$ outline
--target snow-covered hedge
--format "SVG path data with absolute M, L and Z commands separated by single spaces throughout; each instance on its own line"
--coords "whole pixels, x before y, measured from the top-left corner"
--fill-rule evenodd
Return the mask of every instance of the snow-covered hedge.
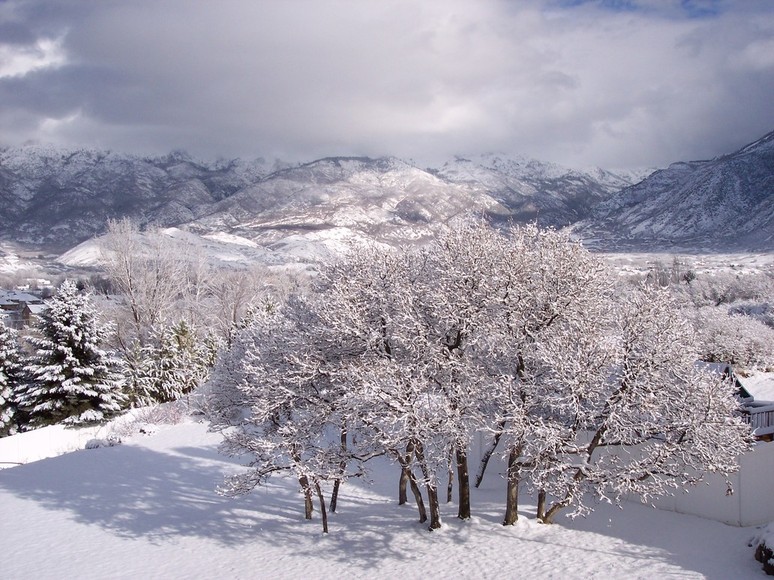
M 764 571 L 769 575 L 774 575 L 774 521 L 765 528 L 757 540 L 757 545 L 754 558 L 763 564 Z

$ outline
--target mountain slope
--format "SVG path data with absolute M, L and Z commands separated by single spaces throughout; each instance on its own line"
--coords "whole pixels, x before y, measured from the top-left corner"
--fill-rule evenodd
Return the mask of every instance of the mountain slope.
M 627 188 L 597 206 L 589 219 L 577 224 L 574 229 L 577 234 L 588 241 L 594 241 L 604 247 L 646 247 L 655 249 L 676 245 L 698 249 L 774 250 L 774 131 L 734 153 L 711 160 L 676 163 Z
M 285 245 L 287 241 L 317 243 L 327 237 L 356 236 L 393 244 L 405 244 L 427 239 L 440 226 L 466 215 L 478 214 L 502 221 L 526 222 L 536 220 L 543 225 L 562 226 L 588 215 L 592 205 L 630 182 L 627 178 L 599 170 L 582 172 L 532 160 L 504 160 L 489 156 L 473 161 L 459 158 L 444 165 L 440 170 L 422 169 L 395 158 L 334 157 L 322 159 L 268 175 L 257 183 L 214 205 L 209 214 L 188 224 L 189 228 L 200 233 L 216 230 L 227 231 L 275 248 Z
M 65 250 L 104 231 L 107 218 L 131 217 L 140 222 L 187 228 L 199 234 L 231 233 L 264 245 L 287 244 L 287 238 L 310 246 L 328 238 L 365 237 L 388 243 L 405 243 L 428 238 L 438 226 L 464 214 L 476 213 L 517 222 L 536 220 L 543 225 L 562 226 L 587 216 L 593 204 L 631 183 L 630 178 L 599 170 L 580 172 L 528 159 L 506 160 L 486 155 L 475 161 L 458 159 L 437 170 L 426 170 L 394 158 L 334 157 L 272 171 L 263 162 L 232 161 L 206 165 L 177 152 L 161 158 L 140 158 L 107 152 L 42 148 L 0 149 L 0 201 L 7 209 L 0 219 L 0 239 Z
M 338 158 L 323 159 L 275 173 L 215 205 L 211 214 L 190 224 L 195 231 L 225 230 L 264 243 L 278 242 L 289 235 L 300 235 L 338 228 L 345 228 L 381 241 L 403 242 L 428 236 L 441 224 L 463 214 L 487 211 L 507 214 L 508 210 L 485 193 L 447 182 L 427 172 L 394 158 Z
M 268 169 L 263 161 L 246 162 L 239 160 L 208 165 L 196 162 L 185 154 L 176 153 L 156 158 L 145 158 L 102 151 L 28 147 L 0 150 L 0 203 L 4 209 L 0 216 L 0 234 L 5 239 L 28 244 L 66 249 L 104 230 L 108 218 L 132 217 L 141 222 L 154 222 L 164 225 L 175 225 L 195 219 L 205 208 L 266 174 Z
M 612 194 L 644 177 L 641 173 L 619 174 L 597 168 L 585 171 L 568 169 L 554 164 L 525 158 L 505 159 L 491 155 L 484 155 L 473 159 L 459 158 L 442 166 L 437 175 L 452 183 L 469 185 L 475 191 L 486 192 L 498 202 L 505 206 L 517 222 L 537 221 L 541 225 L 559 227 L 571 224 L 590 215 L 591 209 L 600 202 L 609 198 Z

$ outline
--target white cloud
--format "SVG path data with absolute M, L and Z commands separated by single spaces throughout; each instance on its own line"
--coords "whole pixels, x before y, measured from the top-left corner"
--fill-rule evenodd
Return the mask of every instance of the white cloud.
M 0 78 L 23 76 L 31 72 L 43 69 L 60 67 L 67 61 L 62 46 L 62 38 L 56 39 L 43 38 L 39 40 L 32 46 L 4 45 L 0 43 Z
M 0 78 L 0 134 L 10 143 L 32 138 L 150 152 L 184 148 L 198 155 L 280 156 L 300 160 L 329 154 L 388 154 L 434 161 L 459 153 L 494 151 L 525 154 L 575 165 L 629 166 L 661 164 L 680 159 L 710 156 L 725 152 L 774 128 L 770 95 L 774 89 L 774 5 L 766 2 L 697 2 L 689 15 L 679 4 L 640 3 L 642 10 L 609 10 L 595 2 L 571 8 L 556 2 L 529 0 L 355 2 L 345 0 L 288 2 L 232 0 L 217 3 L 137 0 L 118 3 L 74 2 L 54 11 L 46 0 L 16 0 L 17 20 L 26 15 L 30 30 L 40 35 L 68 32 L 54 54 L 68 54 L 69 62 L 27 68 L 27 75 Z M 43 133 L 40 119 L 68 119 L 59 125 L 48 122 Z

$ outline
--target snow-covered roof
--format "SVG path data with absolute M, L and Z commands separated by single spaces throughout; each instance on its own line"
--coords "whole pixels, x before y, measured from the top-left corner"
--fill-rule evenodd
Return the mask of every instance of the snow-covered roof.
M 26 306 L 33 315 L 38 315 L 49 308 L 48 305 L 44 304 L 27 304 Z
M 769 403 L 774 404 L 774 373 L 770 372 L 755 372 L 745 377 L 737 377 L 744 388 L 753 398 L 756 403 Z
M 21 302 L 32 303 L 37 303 L 42 302 L 40 298 L 32 294 L 16 290 L 0 290 L 0 304 L 23 303 Z

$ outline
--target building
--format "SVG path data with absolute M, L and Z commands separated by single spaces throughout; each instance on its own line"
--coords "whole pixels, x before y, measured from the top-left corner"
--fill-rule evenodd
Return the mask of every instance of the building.
M 2 319 L 6 326 L 19 329 L 30 324 L 45 306 L 41 298 L 31 293 L 17 290 L 4 290 L 0 289 L 0 309 L 3 315 Z
M 770 440 L 774 439 L 774 372 L 753 372 L 743 377 L 736 377 L 740 387 L 739 394 L 745 416 L 752 426 L 754 434 L 759 438 Z

